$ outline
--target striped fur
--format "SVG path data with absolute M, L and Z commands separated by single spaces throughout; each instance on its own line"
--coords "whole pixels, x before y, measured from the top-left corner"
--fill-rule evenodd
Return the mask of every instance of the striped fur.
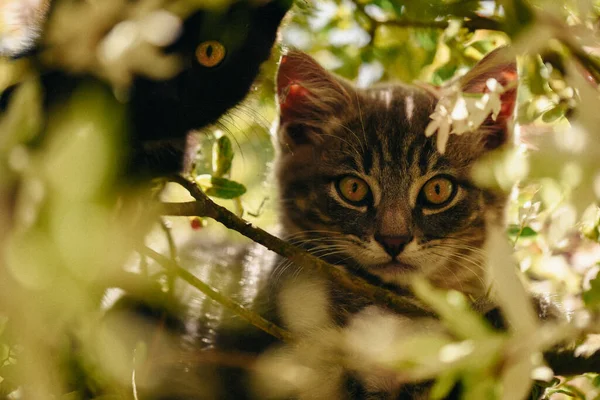
M 427 138 L 424 133 L 438 99 L 420 88 L 401 84 L 388 84 L 366 89 L 355 88 L 352 84 L 327 72 L 308 56 L 298 52 L 290 52 L 282 61 L 277 81 L 281 116 L 277 137 L 276 172 L 280 195 L 281 220 L 285 238 L 339 267 L 406 293 L 406 285 L 415 274 L 424 275 L 438 287 L 457 290 L 477 298 L 486 294 L 483 246 L 488 228 L 502 223 L 507 194 L 478 188 L 471 182 L 471 170 L 475 161 L 492 148 L 508 143 L 506 125 L 508 114 L 502 116 L 505 120 L 487 121 L 480 131 L 460 137 L 452 136 L 444 156 L 436 151 L 435 136 Z M 397 335 L 433 325 L 422 318 L 417 324 L 414 317 L 398 316 L 372 308 L 368 301 L 338 288 L 326 279 L 289 262 L 282 262 L 275 267 L 271 276 L 271 284 L 276 294 L 280 321 L 304 340 L 293 349 L 285 349 L 287 358 L 292 353 L 307 366 L 323 373 L 316 373 L 309 392 L 298 391 L 286 394 L 301 398 L 331 398 L 331 390 L 337 390 L 339 398 L 420 398 L 402 391 L 391 376 L 380 375 L 360 356 L 343 345 L 348 338 L 368 337 L 368 326 L 387 326 Z M 419 193 L 426 181 L 440 174 L 453 177 L 458 186 L 455 199 L 441 209 L 431 210 L 419 204 Z M 367 204 L 350 204 L 342 198 L 335 185 L 340 178 L 349 174 L 368 183 L 372 196 Z M 409 237 L 410 241 L 397 256 L 391 255 L 377 239 L 378 235 L 392 237 Z M 466 90 L 475 91 L 475 84 L 499 71 L 485 65 L 485 59 L 481 67 L 485 77 L 472 72 L 463 83 Z M 346 375 L 337 370 L 325 379 L 330 384 L 323 386 L 322 380 L 331 366 L 323 360 L 338 366 L 340 353 L 345 354 Z M 344 382 L 348 374 L 359 383 L 361 395 L 354 395 Z M 317 356 L 307 365 L 308 342 L 318 347 Z M 488 140 L 491 135 L 500 136 L 504 141 Z M 317 346 L 318 337 L 328 337 Z M 513 95 L 503 101 L 515 101 Z M 512 113 L 512 103 L 505 109 Z M 508 71 L 504 64 L 500 71 Z

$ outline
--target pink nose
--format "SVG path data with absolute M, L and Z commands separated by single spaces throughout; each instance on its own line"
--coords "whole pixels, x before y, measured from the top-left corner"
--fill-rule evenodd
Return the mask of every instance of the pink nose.
M 375 235 L 375 240 L 380 243 L 385 250 L 390 256 L 395 257 L 402 252 L 407 243 L 408 243 L 412 240 L 412 236 L 391 236 Z

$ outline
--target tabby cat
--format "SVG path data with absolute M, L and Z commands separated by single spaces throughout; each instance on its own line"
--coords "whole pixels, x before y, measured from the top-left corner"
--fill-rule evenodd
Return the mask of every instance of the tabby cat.
M 484 190 L 474 184 L 471 175 L 473 164 L 488 152 L 511 143 L 510 123 L 515 103 L 517 74 L 515 63 L 500 50 L 490 54 L 460 80 L 461 90 L 470 93 L 485 93 L 488 79 L 493 78 L 508 89 L 501 97 L 502 107 L 496 119 L 489 116 L 475 133 L 450 136 L 444 155 L 437 151 L 435 136 L 426 138 L 425 131 L 439 99 L 435 95 L 421 88 L 399 84 L 386 84 L 362 90 L 326 71 L 307 55 L 293 50 L 282 58 L 277 80 L 280 118 L 277 140 L 276 170 L 283 235 L 310 252 L 351 273 L 410 296 L 407 285 L 414 274 L 423 275 L 438 288 L 458 290 L 476 299 L 485 299 L 487 289 L 483 248 L 490 228 L 503 227 L 507 194 L 498 190 Z M 340 288 L 323 276 L 291 263 L 281 262 L 274 267 L 270 279 L 270 290 L 274 299 L 275 319 L 299 338 L 298 344 L 282 349 L 281 357 L 290 357 L 313 372 L 301 388 L 290 388 L 286 394 L 301 398 L 421 398 L 418 390 L 404 388 L 390 375 L 369 364 L 359 350 L 350 351 L 341 344 L 349 336 L 369 347 L 369 337 L 387 329 L 399 334 L 436 328 L 434 320 L 394 314 Z M 343 367 L 336 362 L 340 357 L 345 360 Z

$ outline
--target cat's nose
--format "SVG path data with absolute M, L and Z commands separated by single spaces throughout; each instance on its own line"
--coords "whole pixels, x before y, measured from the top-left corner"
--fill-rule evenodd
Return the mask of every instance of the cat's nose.
M 387 253 L 394 258 L 401 253 L 405 246 L 412 240 L 412 236 L 393 236 L 375 235 L 375 240 L 380 243 Z

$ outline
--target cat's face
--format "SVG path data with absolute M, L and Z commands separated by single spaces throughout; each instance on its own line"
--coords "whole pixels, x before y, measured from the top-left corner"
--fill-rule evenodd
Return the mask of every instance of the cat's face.
M 183 60 L 184 68 L 181 74 L 166 82 L 161 82 L 162 87 L 154 90 L 172 90 L 165 95 L 176 96 L 181 118 L 187 121 L 189 130 L 202 127 L 213 122 L 226 111 L 238 103 L 246 95 L 259 72 L 260 65 L 269 58 L 279 25 L 291 3 L 287 0 L 271 0 L 264 2 L 241 1 L 233 3 L 229 8 L 213 11 L 200 11 L 185 19 L 182 36 L 171 46 L 165 52 L 178 54 Z
M 331 262 L 373 275 L 388 283 L 406 284 L 413 273 L 425 274 L 439 286 L 476 294 L 484 290 L 482 248 L 488 224 L 501 224 L 506 197 L 502 193 L 482 191 L 471 182 L 471 171 L 474 161 L 490 148 L 506 140 L 505 122 L 512 110 L 512 104 L 494 124 L 482 128 L 488 132 L 451 138 L 445 154 L 438 153 L 434 137 L 427 138 L 424 133 L 437 102 L 433 95 L 414 87 L 396 85 L 360 90 L 328 74 L 305 55 L 292 53 L 283 60 L 278 80 L 281 114 L 279 137 L 280 154 L 277 166 L 284 226 L 292 240 Z M 481 78 L 470 75 L 470 91 L 476 90 Z M 513 102 L 514 95 L 502 100 Z

